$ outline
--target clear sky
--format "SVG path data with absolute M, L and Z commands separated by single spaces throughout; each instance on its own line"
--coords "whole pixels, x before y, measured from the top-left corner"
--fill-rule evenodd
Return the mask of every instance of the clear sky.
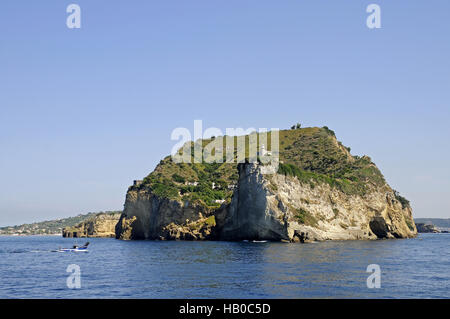
M 287 128 L 298 121 L 304 126 L 329 126 L 354 155 L 369 155 L 379 167 L 392 187 L 411 200 L 415 217 L 450 217 L 450 126 L 450 2 L 446 0 L 425 1 L 293 0 L 188 0 L 153 1 L 53 0 L 37 1 L 3 0 L 0 14 L 0 226 L 75 215 L 84 212 L 122 209 L 127 188 L 134 179 L 141 179 L 149 173 L 163 156 L 168 155 L 175 142 L 170 140 L 172 129 L 181 126 L 193 130 L 193 121 L 200 118 L 206 127 L 272 127 Z M 382 29 L 372 30 L 366 27 L 366 7 L 371 3 L 380 4 L 382 11 Z M 73 2 L 81 6 L 82 29 L 68 29 L 66 25 L 66 7 Z

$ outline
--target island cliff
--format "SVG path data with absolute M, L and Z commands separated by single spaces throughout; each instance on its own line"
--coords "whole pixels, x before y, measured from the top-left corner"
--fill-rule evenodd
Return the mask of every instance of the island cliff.
M 280 131 L 280 160 L 277 171 L 272 174 L 263 174 L 264 165 L 260 163 L 175 164 L 169 156 L 162 161 L 155 170 L 142 181 L 137 181 L 128 189 L 124 210 L 114 230 L 118 239 L 204 240 L 268 240 L 294 242 L 304 242 L 326 240 L 371 239 L 384 238 L 403 238 L 414 237 L 417 233 L 409 202 L 390 187 L 369 157 L 351 156 L 350 150 L 337 141 L 334 132 L 325 127 L 288 130 Z
M 393 191 L 388 188 L 382 189 L 374 189 L 364 196 L 358 195 L 348 195 L 327 184 L 320 184 L 316 186 L 300 182 L 298 178 L 279 174 L 269 176 L 261 174 L 261 167 L 256 164 L 241 164 L 239 168 L 240 174 L 239 185 L 229 206 L 217 213 L 216 218 L 218 226 L 218 238 L 226 240 L 240 240 L 247 239 L 303 242 L 321 240 L 375 239 L 380 238 L 400 238 L 413 237 L 416 233 L 412 221 L 411 208 L 403 207 L 400 201 L 396 199 Z

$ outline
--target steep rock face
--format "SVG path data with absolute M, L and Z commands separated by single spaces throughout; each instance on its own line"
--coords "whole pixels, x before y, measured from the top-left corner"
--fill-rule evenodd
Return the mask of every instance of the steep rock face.
M 297 178 L 278 174 L 270 175 L 263 175 L 259 164 L 241 164 L 238 168 L 240 173 L 238 188 L 235 192 L 230 206 L 225 210 L 218 212 L 216 216 L 218 238 L 225 240 L 239 240 L 243 239 L 266 240 L 280 240 L 304 242 L 318 240 L 337 240 L 360 239 L 393 238 L 406 238 L 415 236 L 417 232 L 413 222 L 411 209 L 403 206 L 395 197 L 394 191 L 386 185 L 383 189 L 374 189 L 364 196 L 356 195 L 350 196 L 326 184 L 321 184 L 316 186 L 306 183 L 300 183 Z
M 62 232 L 63 237 L 110 237 L 115 238 L 115 227 L 121 215 L 120 213 L 110 214 L 101 213 L 93 217 L 88 219 L 73 227 L 64 228 Z
M 217 237 L 223 240 L 242 240 L 246 239 L 263 240 L 289 240 L 286 224 L 283 220 L 286 207 L 274 207 L 272 201 L 266 180 L 260 171 L 260 167 L 254 164 L 238 165 L 239 175 L 238 186 L 233 195 L 230 205 L 216 214 L 217 228 Z
M 225 204 L 219 209 L 211 212 L 201 205 L 197 206 L 156 196 L 147 189 L 141 190 L 136 187 L 130 187 L 126 197 L 125 209 L 116 227 L 116 239 L 161 239 L 202 240 L 206 239 L 229 240 L 266 240 L 300 242 L 308 242 L 312 241 L 390 238 L 405 238 L 414 237 L 417 233 L 412 216 L 411 208 L 403 206 L 395 197 L 394 191 L 387 186 L 380 189 L 375 188 L 365 195 L 348 195 L 326 184 L 313 185 L 300 182 L 297 178 L 279 174 L 267 175 L 262 174 L 260 165 L 248 163 L 238 165 L 239 175 L 238 186 L 234 193 L 230 204 Z
M 203 206 L 190 203 L 188 201 L 182 202 L 160 197 L 154 194 L 148 189 L 141 189 L 135 186 L 131 186 L 128 191 L 126 198 L 124 211 L 116 227 L 116 238 L 125 240 L 134 239 L 183 239 L 188 240 L 205 239 L 211 234 L 211 230 L 215 225 L 214 218 L 209 210 Z

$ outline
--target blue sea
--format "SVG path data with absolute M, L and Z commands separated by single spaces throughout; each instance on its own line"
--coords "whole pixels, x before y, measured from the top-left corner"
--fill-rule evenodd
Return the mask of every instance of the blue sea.
M 0 298 L 450 298 L 450 234 L 422 234 L 414 239 L 367 241 L 332 241 L 308 244 L 232 242 L 133 241 L 121 241 L 113 239 L 90 239 L 89 253 L 60 253 L 51 251 L 63 247 L 84 244 L 85 239 L 71 239 L 54 236 L 0 237 Z M 380 265 L 381 275 L 381 288 L 368 288 L 366 282 L 370 273 L 366 272 L 368 264 Z M 80 288 L 68 288 L 67 278 L 74 274 L 67 272 L 68 265 L 79 265 Z

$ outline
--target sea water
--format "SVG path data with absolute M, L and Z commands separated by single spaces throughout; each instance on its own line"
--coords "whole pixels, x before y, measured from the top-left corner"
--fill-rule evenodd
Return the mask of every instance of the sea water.
M 54 236 L 0 237 L 0 298 L 450 298 L 450 234 L 421 234 L 415 239 L 365 241 L 331 241 L 307 244 L 295 244 L 264 242 L 213 242 L 165 241 L 128 241 L 89 238 L 89 252 L 69 253 L 52 252 L 58 248 L 84 244 L 87 239 L 71 239 Z M 367 266 L 373 264 L 380 265 L 380 288 L 368 288 L 367 279 L 372 273 L 367 271 Z M 74 275 L 79 277 L 79 289 L 70 284 Z M 72 269 L 80 269 L 77 274 Z

